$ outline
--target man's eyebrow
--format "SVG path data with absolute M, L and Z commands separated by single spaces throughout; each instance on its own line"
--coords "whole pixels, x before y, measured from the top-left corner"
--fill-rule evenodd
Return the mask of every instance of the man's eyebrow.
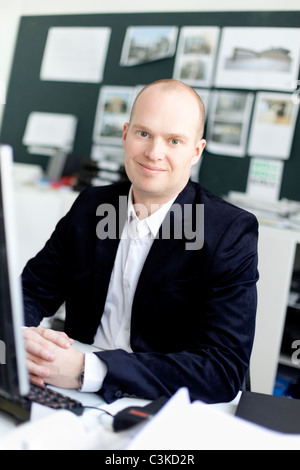
M 190 138 L 186 135 L 181 133 L 177 133 L 171 132 L 166 134 L 168 138 L 182 140 L 187 140 Z M 142 124 L 137 123 L 131 126 L 134 129 L 142 130 L 146 132 L 151 134 L 153 132 L 146 126 Z
M 176 133 L 171 133 L 167 135 L 170 136 L 168 137 L 175 139 L 183 140 L 187 140 L 190 138 L 184 134 Z
M 150 128 L 149 130 L 145 125 L 137 123 L 133 125 L 132 124 L 132 128 L 142 130 L 146 130 L 144 131 L 150 132 Z

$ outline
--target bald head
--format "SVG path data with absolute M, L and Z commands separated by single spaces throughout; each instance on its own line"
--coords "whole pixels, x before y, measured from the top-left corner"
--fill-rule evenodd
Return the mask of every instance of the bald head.
M 150 88 L 155 87 L 159 87 L 163 91 L 167 92 L 174 91 L 182 95 L 185 93 L 189 94 L 195 101 L 195 105 L 197 106 L 198 110 L 198 117 L 197 130 L 198 128 L 197 137 L 200 139 L 202 139 L 204 131 L 205 115 L 205 109 L 202 101 L 198 94 L 194 89 L 182 82 L 177 80 L 171 79 L 162 79 L 151 83 L 147 85 L 140 91 L 135 100 L 133 104 L 131 112 L 130 121 L 132 120 L 135 110 L 136 104 L 142 94 Z

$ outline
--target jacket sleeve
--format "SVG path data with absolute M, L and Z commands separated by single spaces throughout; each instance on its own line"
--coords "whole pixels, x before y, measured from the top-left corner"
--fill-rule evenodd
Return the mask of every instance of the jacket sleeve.
M 243 212 L 231 222 L 221 236 L 212 258 L 209 283 L 205 297 L 204 310 L 200 316 L 198 335 L 191 331 L 191 343 L 181 351 L 165 353 L 153 352 L 140 352 L 130 353 L 120 350 L 107 351 L 96 353 L 98 357 L 106 362 L 108 370 L 101 392 L 108 403 L 120 397 L 133 396 L 155 399 L 161 396 L 169 397 L 181 387 L 188 387 L 192 400 L 200 400 L 210 403 L 231 401 L 240 389 L 246 372 L 248 368 L 254 337 L 257 302 L 256 284 L 258 279 L 257 262 L 257 248 L 258 228 L 256 218 L 249 213 Z M 197 291 L 195 297 L 195 315 L 197 315 Z M 182 311 L 182 322 L 185 322 L 185 315 Z

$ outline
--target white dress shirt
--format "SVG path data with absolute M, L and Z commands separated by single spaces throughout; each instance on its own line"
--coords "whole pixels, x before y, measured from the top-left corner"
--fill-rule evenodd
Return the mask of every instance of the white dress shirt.
M 133 299 L 142 268 L 155 238 L 163 221 L 175 198 L 162 206 L 149 216 L 141 220 L 137 216 L 133 205 L 131 188 L 129 194 L 127 219 L 124 226 L 111 277 L 102 319 L 95 336 L 93 345 L 102 350 L 122 349 L 130 353 L 132 352 L 130 343 L 131 313 Z M 93 353 L 86 353 L 85 358 L 84 382 L 81 390 L 85 392 L 95 392 L 101 389 L 102 384 L 107 372 L 107 365 Z

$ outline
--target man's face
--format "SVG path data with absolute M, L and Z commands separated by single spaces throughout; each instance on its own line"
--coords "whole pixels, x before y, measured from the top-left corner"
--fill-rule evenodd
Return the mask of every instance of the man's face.
M 126 123 L 123 132 L 123 145 L 125 152 L 125 165 L 128 176 L 133 186 L 133 193 L 135 202 L 147 202 L 151 201 L 161 204 L 166 202 L 176 196 L 185 186 L 190 176 L 191 167 L 198 162 L 206 142 L 198 136 L 199 110 L 195 99 L 187 90 L 166 89 L 160 85 L 154 85 L 145 90 L 137 100 L 130 124 Z

